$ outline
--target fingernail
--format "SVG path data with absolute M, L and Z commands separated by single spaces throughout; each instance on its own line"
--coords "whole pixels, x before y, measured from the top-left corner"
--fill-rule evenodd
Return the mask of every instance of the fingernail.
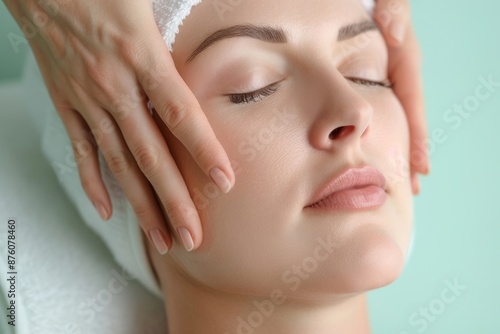
M 404 25 L 400 22 L 399 21 L 395 21 L 391 26 L 391 30 L 390 31 L 391 35 L 398 43 L 402 43 L 404 38 L 405 33 L 405 29 Z
M 154 229 L 149 232 L 150 234 L 150 238 L 158 252 L 162 255 L 166 254 L 168 251 L 168 247 L 164 238 L 163 234 L 160 229 Z
M 213 181 L 224 193 L 228 193 L 231 189 L 232 187 L 231 183 L 225 174 L 220 168 L 216 167 L 215 167 L 210 171 L 210 175 Z
M 98 202 L 93 202 L 93 204 L 96 209 L 102 220 L 108 220 L 109 216 L 109 214 L 105 206 Z
M 184 245 L 184 246 L 189 253 L 194 247 L 194 243 L 190 233 L 189 232 L 186 227 L 179 227 L 178 230 L 178 232 Z

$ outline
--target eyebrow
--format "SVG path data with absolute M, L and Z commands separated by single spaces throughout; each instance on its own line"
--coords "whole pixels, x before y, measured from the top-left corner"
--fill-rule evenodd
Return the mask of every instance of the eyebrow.
M 289 38 L 286 32 L 281 27 L 257 26 L 249 24 L 237 25 L 221 29 L 215 32 L 206 38 L 193 52 L 189 57 L 186 62 L 187 63 L 191 62 L 195 57 L 214 44 L 225 39 L 240 37 L 247 37 L 271 43 L 280 44 L 288 43 Z M 365 32 L 379 29 L 375 22 L 371 20 L 367 20 L 359 23 L 349 24 L 340 28 L 337 38 L 338 42 L 347 40 L 355 37 Z
M 363 33 L 374 30 L 379 30 L 379 29 L 375 22 L 371 20 L 367 20 L 362 22 L 354 24 L 350 24 L 343 27 L 339 30 L 338 36 L 337 40 L 338 42 L 347 40 L 355 37 Z

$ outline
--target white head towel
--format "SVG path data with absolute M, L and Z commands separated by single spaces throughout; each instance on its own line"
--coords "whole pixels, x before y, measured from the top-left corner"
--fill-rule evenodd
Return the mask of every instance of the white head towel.
M 155 19 L 159 29 L 170 51 L 172 51 L 172 46 L 175 42 L 175 38 L 184 19 L 190 14 L 192 7 L 200 3 L 203 0 L 152 0 L 154 13 L 155 13 Z M 368 12 L 372 15 L 375 5 L 375 0 L 360 0 Z
M 153 8 L 155 15 L 155 19 L 159 29 L 170 51 L 172 51 L 172 46 L 175 41 L 175 38 L 183 21 L 190 13 L 192 7 L 200 3 L 203 0 L 153 0 Z

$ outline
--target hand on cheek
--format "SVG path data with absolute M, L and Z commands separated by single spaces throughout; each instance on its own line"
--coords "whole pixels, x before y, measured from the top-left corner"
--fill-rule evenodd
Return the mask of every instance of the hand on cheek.
M 430 170 L 430 160 L 426 143 L 428 138 L 426 124 L 425 105 L 421 72 L 421 54 L 419 45 L 412 27 L 409 0 L 378 0 L 375 11 L 374 17 L 381 28 L 389 48 L 389 76 L 394 85 L 394 91 L 402 104 L 407 116 L 410 132 L 410 150 L 411 182 L 414 195 L 418 194 L 420 190 L 419 174 L 428 174 Z

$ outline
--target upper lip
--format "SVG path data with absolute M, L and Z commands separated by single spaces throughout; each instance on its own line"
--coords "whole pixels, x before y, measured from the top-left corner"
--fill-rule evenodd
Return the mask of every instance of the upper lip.
M 363 167 L 351 167 L 344 172 L 331 178 L 314 193 L 312 200 L 308 206 L 310 206 L 337 192 L 348 189 L 361 188 L 372 185 L 380 187 L 386 190 L 386 179 L 382 173 L 375 167 L 367 165 Z

